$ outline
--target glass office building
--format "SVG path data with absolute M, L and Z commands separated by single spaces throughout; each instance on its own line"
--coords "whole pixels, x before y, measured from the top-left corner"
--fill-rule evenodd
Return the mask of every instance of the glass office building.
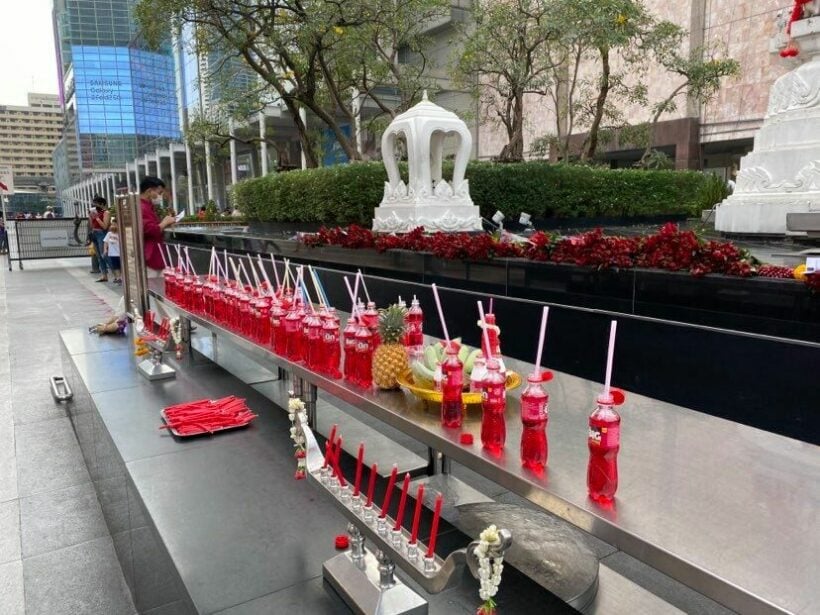
M 62 98 L 66 114 L 64 144 L 55 151 L 55 163 L 66 169 L 72 182 L 94 172 L 122 169 L 137 157 L 180 137 L 174 76 L 174 62 L 170 47 L 154 51 L 146 48 L 139 42 L 132 16 L 134 0 L 54 0 L 54 20 Z M 76 157 L 68 150 L 76 146 Z M 67 175 L 61 171 L 61 180 Z

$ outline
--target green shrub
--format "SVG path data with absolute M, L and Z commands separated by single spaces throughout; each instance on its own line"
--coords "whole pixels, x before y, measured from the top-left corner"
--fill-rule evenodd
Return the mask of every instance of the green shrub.
M 467 169 L 471 195 L 485 217 L 490 217 L 498 209 L 510 219 L 517 219 L 520 212 L 525 211 L 537 218 L 605 217 L 677 214 L 693 214 L 703 207 L 706 178 L 702 173 L 683 171 L 614 170 L 583 166 L 555 165 L 540 161 L 511 164 L 472 162 Z M 274 174 L 241 182 L 235 188 L 236 205 L 249 219 L 272 222 L 311 222 L 329 225 L 359 224 L 369 226 L 373 216 L 373 211 L 382 198 L 387 173 L 380 161 Z M 445 164 L 445 178 L 451 178 L 453 166 Z

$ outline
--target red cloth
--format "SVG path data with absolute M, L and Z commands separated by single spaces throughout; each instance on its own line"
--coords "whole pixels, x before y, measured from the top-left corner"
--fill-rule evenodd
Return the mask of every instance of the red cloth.
M 144 199 L 140 199 L 144 246 L 144 255 L 146 266 L 155 270 L 162 270 L 164 265 L 160 251 L 163 244 L 163 231 L 160 226 L 160 220 L 155 211 L 151 201 Z

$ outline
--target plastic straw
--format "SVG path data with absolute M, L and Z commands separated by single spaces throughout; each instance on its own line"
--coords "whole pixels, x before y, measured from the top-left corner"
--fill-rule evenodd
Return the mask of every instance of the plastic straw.
M 253 288 L 253 284 L 250 278 L 244 265 L 244 261 L 240 260 L 239 261 L 239 265 L 241 270 L 245 277 L 246 282 L 249 287 Z M 241 280 L 240 283 L 241 285 Z
M 241 279 L 241 274 L 239 269 L 234 262 L 232 258 L 229 261 L 232 269 L 234 273 L 234 278 L 237 283 L 241 285 L 242 284 Z
M 482 324 L 482 334 L 484 339 L 484 343 L 489 353 L 491 348 L 489 339 L 488 328 L 485 319 L 485 315 L 483 309 L 483 302 L 479 300 L 477 303 L 480 316 Z M 488 362 L 492 357 L 484 357 Z
M 431 284 L 440 319 L 446 342 L 449 349 L 450 343 L 450 339 L 445 320 L 439 296 L 436 285 Z
M 262 260 L 261 255 L 257 255 L 258 266 L 268 287 L 272 293 L 277 290 L 272 285 Z
M 542 355 L 545 339 L 545 333 L 549 310 L 549 306 L 544 306 L 543 309 L 539 337 L 539 341 L 537 349 L 536 362 L 535 361 L 537 375 L 541 375 L 541 365 Z
M 325 306 L 330 306 L 330 304 L 326 293 L 318 274 L 312 266 L 309 266 L 309 270 L 313 279 L 318 292 L 322 295 L 324 302 Z
M 270 253 L 270 257 L 277 286 L 275 290 L 281 290 L 281 284 L 275 259 L 272 253 Z
M 318 283 L 316 275 L 312 268 L 309 265 L 308 270 L 316 292 L 318 301 L 321 306 L 327 306 L 327 302 L 325 299 L 319 283 Z
M 169 265 L 165 255 L 162 249 L 158 250 L 160 251 L 161 257 L 163 261 L 163 264 L 165 268 L 169 268 Z
M 354 306 L 357 302 L 358 295 L 359 281 L 359 275 L 357 274 L 354 284 L 353 292 L 354 302 Z
M 160 249 L 161 252 L 162 250 L 162 245 L 164 245 L 167 251 L 168 257 L 168 263 L 171 268 L 175 268 L 173 266 L 173 262 L 172 253 L 169 245 L 165 244 L 161 244 Z
M 489 309 L 488 313 L 493 313 L 493 304 L 494 300 L 493 297 L 490 297 L 489 302 Z
M 361 282 L 364 289 L 365 295 L 367 299 L 367 302 L 370 303 L 371 299 L 365 282 L 364 277 L 360 269 L 357 270 L 357 275 L 361 278 Z
M 613 364 L 613 359 L 617 325 L 617 321 L 612 319 L 611 324 L 608 350 L 605 381 L 604 392 L 604 396 L 608 396 L 610 392 L 611 376 Z
M 351 316 L 355 316 L 357 311 L 356 298 L 353 290 L 351 289 L 348 277 L 344 275 L 344 281 L 351 299 L 352 303 Z
M 261 282 L 256 270 L 255 266 L 253 265 L 253 261 L 249 255 L 246 257 L 248 258 L 249 266 L 253 275 L 253 278 L 258 290 L 261 286 Z
M 227 281 L 228 278 L 228 259 L 227 250 L 223 248 L 224 263 L 223 270 L 224 276 Z
M 194 267 L 190 258 L 189 250 L 187 246 L 185 248 L 185 254 L 187 263 L 191 273 L 195 276 L 197 275 Z

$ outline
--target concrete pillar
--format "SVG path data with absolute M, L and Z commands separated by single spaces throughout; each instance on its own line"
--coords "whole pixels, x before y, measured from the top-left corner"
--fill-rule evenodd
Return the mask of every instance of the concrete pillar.
M 194 215 L 195 213 L 196 206 L 194 202 L 193 175 L 192 153 L 187 140 L 185 144 L 186 164 L 187 185 L 188 195 L 188 211 L 189 215 Z
M 229 146 L 230 150 L 231 184 L 236 184 L 238 180 L 237 158 L 236 147 L 236 143 L 234 139 L 234 129 L 233 120 L 229 118 L 229 133 L 230 139 Z
M 210 144 L 208 141 L 204 141 L 205 151 L 206 168 L 207 190 L 207 198 L 209 201 L 214 199 L 213 180 L 212 160 Z
M 126 163 L 125 170 L 126 182 L 127 188 L 129 193 L 133 192 L 133 186 L 130 169 L 129 167 L 129 163 Z
M 261 175 L 264 176 L 268 174 L 268 162 L 266 136 L 266 119 L 263 111 L 259 115 L 260 129 L 259 127 L 260 143 L 260 153 Z
M 174 148 L 175 144 L 169 144 L 170 158 L 171 189 L 174 210 L 177 208 L 177 179 L 176 175 L 175 152 Z

